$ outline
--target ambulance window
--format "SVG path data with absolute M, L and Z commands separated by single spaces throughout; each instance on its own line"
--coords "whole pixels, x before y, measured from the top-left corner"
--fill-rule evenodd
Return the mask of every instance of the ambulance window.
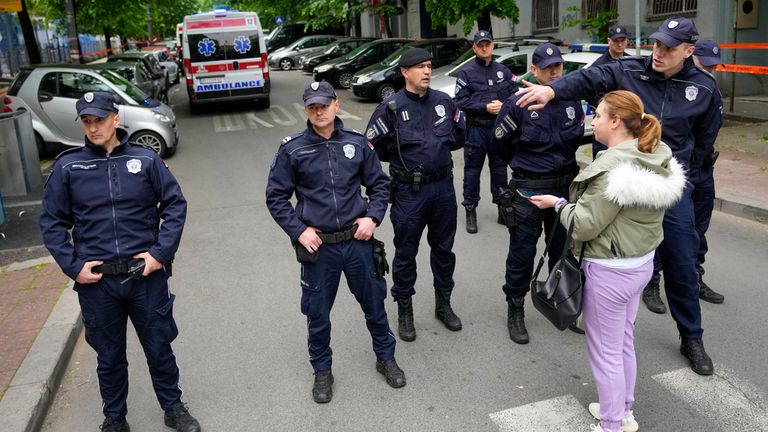
M 240 31 L 238 32 L 229 32 L 218 35 L 219 39 L 225 47 L 226 57 L 229 60 L 247 59 L 249 58 L 260 57 L 259 36 L 257 31 Z
M 207 34 L 188 34 L 190 57 L 191 62 L 221 61 L 226 59 L 223 44 L 221 38 L 225 35 L 221 33 Z

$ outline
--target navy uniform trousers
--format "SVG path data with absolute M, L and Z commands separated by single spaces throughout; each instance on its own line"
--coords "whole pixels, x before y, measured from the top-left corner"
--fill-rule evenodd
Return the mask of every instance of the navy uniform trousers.
M 463 206 L 476 206 L 480 200 L 480 178 L 486 155 L 490 172 L 490 187 L 493 203 L 498 203 L 501 188 L 505 188 L 507 184 L 507 164 L 503 159 L 496 155 L 492 148 L 494 138 L 493 127 L 470 126 L 464 148 L 464 162 L 465 160 L 463 187 Z
M 330 313 L 335 300 L 342 272 L 344 273 L 348 286 L 363 310 L 367 327 L 372 338 L 373 351 L 379 361 L 394 359 L 395 339 L 389 327 L 384 302 L 386 295 L 386 283 L 384 279 L 377 276 L 373 256 L 373 243 L 355 239 L 333 244 L 324 243 L 318 250 L 318 260 L 314 263 L 301 263 L 301 313 L 307 316 L 308 334 L 308 348 L 311 364 L 315 372 L 330 370 L 332 365 L 332 351 L 330 347 L 331 333 Z
M 103 405 L 103 412 L 106 417 L 116 420 L 125 418 L 127 412 L 128 378 L 128 363 L 126 355 L 126 335 L 127 319 L 130 318 L 145 353 L 155 393 L 163 410 L 168 412 L 174 404 L 181 402 L 182 391 L 179 387 L 179 370 L 170 344 L 179 333 L 172 312 L 175 297 L 168 288 L 168 274 L 161 268 L 147 276 L 121 283 L 127 275 L 104 275 L 100 281 L 92 284 L 75 284 L 81 308 L 86 341 L 97 353 L 97 372 Z
M 507 300 L 523 298 L 529 290 L 535 261 L 538 241 L 542 231 L 542 222 L 544 227 L 545 239 L 548 240 L 553 225 L 557 225 L 552 243 L 548 252 L 548 266 L 550 270 L 560 257 L 565 239 L 566 232 L 559 220 L 556 212 L 552 209 L 541 210 L 515 192 L 513 200 L 515 226 L 508 228 L 510 235 L 509 248 L 506 262 L 505 283 L 503 287 Z M 531 188 L 526 186 L 521 181 L 516 188 L 534 191 L 538 194 L 549 194 L 568 199 L 569 185 L 547 188 Z
M 701 267 L 705 261 L 705 256 L 708 250 L 708 246 L 705 235 L 709 227 L 714 206 L 715 192 L 715 185 L 712 167 L 692 169 L 689 174 L 689 180 L 693 186 L 692 196 L 694 212 L 695 227 L 700 239 L 700 244 L 695 265 Z
M 411 184 L 397 183 L 394 189 L 390 216 L 394 231 L 395 254 L 392 265 L 393 285 L 391 291 L 393 299 L 409 298 L 415 294 L 415 284 L 417 276 L 416 258 L 423 230 L 427 228 L 427 240 L 430 247 L 430 262 L 435 290 L 450 294 L 454 287 L 453 275 L 456 262 L 455 255 L 452 251 L 457 225 L 457 207 L 455 190 L 453 184 L 453 175 L 449 175 L 445 178 L 434 182 L 420 184 L 420 191 L 413 191 Z

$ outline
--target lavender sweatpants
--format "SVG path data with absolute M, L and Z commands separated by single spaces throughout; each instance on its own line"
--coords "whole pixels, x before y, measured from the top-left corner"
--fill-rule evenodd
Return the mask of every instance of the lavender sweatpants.
M 589 361 L 596 383 L 600 405 L 600 425 L 607 432 L 620 432 L 622 419 L 632 408 L 637 369 L 634 345 L 634 331 L 639 302 L 643 289 L 650 279 L 653 271 L 653 260 L 651 259 L 637 268 L 612 268 L 584 260 L 581 265 L 586 277 L 584 288 L 583 311 Z

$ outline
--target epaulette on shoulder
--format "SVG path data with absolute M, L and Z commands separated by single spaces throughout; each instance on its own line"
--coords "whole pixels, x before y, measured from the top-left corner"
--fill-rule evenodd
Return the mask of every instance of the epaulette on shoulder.
M 74 148 L 67 149 L 60 152 L 55 158 L 55 160 L 57 160 L 67 154 L 72 153 L 83 150 L 85 147 L 72 147 Z
M 304 131 L 301 131 L 288 136 L 281 140 L 281 145 L 284 145 L 294 139 L 304 134 Z
M 127 143 L 133 146 L 146 148 L 146 149 L 150 150 L 155 153 L 156 153 L 155 149 L 147 145 L 131 141 L 127 141 Z
M 698 66 L 694 66 L 697 70 L 703 74 L 703 75 L 708 77 L 717 88 L 717 81 L 713 74 Z
M 625 55 L 627 56 L 622 56 L 617 60 L 621 62 L 626 61 L 632 61 L 637 60 L 644 61 L 646 57 L 642 56 L 634 55 Z
M 363 136 L 364 134 L 356 130 L 350 128 L 344 127 L 341 129 L 344 130 L 346 132 L 348 132 Z

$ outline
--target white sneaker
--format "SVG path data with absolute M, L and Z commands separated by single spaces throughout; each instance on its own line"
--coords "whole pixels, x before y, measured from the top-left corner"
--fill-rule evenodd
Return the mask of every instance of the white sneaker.
M 634 419 L 633 411 L 629 411 L 622 420 L 622 424 L 621 428 L 622 432 L 635 432 L 639 430 L 639 426 L 638 422 Z M 595 419 L 600 420 L 600 403 L 590 403 L 588 407 L 589 412 Z

